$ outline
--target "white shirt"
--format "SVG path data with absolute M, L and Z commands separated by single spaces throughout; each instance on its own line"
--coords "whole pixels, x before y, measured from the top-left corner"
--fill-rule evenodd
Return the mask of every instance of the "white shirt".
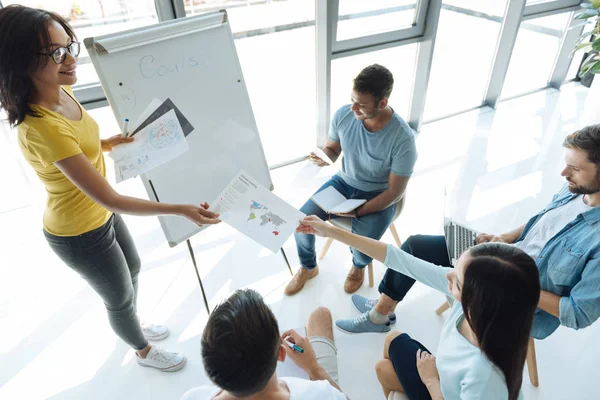
M 574 198 L 566 204 L 549 211 L 544 214 L 540 218 L 529 231 L 523 240 L 515 244 L 518 248 L 522 250 L 534 259 L 537 259 L 545 244 L 551 239 L 570 222 L 574 220 L 578 215 L 594 208 L 589 206 L 583 201 L 584 197 L 580 195 Z
M 284 378 L 279 378 L 279 381 L 285 383 L 289 390 L 290 394 L 290 400 L 346 400 L 345 395 L 332 386 L 329 382 L 324 380 L 314 381 L 304 379 L 289 377 Z M 214 386 L 202 386 L 190 390 L 184 394 L 181 400 L 210 400 L 215 398 L 223 390 Z

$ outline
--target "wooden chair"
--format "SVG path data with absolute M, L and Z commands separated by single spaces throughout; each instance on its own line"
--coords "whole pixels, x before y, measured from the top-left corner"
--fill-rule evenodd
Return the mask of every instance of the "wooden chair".
M 392 222 L 388 228 L 391 232 L 398 247 L 402 245 L 397 231 L 394 222 L 399 216 L 401 214 L 406 196 L 406 193 L 402 199 L 398 202 Z M 333 225 L 347 231 L 352 231 L 352 218 L 347 218 L 341 217 L 332 219 L 329 222 Z M 319 255 L 319 260 L 323 259 L 328 251 L 333 241 L 333 238 L 328 238 Z M 368 271 L 368 279 L 370 288 L 374 286 L 373 279 L 373 264 L 372 262 L 367 265 Z
M 537 362 L 535 348 L 534 339 L 530 337 L 528 342 L 528 346 L 526 360 L 528 369 L 529 377 L 531 384 L 535 387 L 539 386 L 538 372 L 537 367 Z M 438 315 L 440 315 L 451 307 L 448 302 L 445 302 L 441 306 L 437 308 L 436 313 Z

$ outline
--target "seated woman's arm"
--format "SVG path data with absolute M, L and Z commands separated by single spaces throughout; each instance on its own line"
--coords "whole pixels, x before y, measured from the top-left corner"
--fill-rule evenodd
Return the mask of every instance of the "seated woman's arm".
M 330 237 L 338 241 L 342 242 L 383 263 L 389 268 L 408 276 L 425 284 L 449 296 L 452 296 L 448 289 L 448 281 L 446 278 L 446 274 L 451 268 L 439 266 L 419 259 L 392 245 L 388 245 L 382 242 L 369 238 L 357 235 L 347 231 L 330 225 L 314 216 L 309 216 L 303 220 L 297 230 L 298 232 L 323 236 Z

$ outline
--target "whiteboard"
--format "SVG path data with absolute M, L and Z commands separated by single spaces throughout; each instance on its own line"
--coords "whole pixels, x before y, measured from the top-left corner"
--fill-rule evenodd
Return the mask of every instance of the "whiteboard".
M 136 121 L 153 98 L 163 100 L 170 98 L 195 128 L 187 137 L 189 150 L 177 158 L 141 176 L 149 198 L 161 202 L 183 204 L 199 204 L 205 201 L 212 202 L 242 168 L 261 184 L 272 190 L 272 182 L 242 74 L 226 12 L 213 13 L 171 21 L 123 32 L 85 39 L 84 42 L 117 121 Z M 175 246 L 207 227 L 199 227 L 184 218 L 175 216 L 160 216 L 160 224 L 170 246 Z

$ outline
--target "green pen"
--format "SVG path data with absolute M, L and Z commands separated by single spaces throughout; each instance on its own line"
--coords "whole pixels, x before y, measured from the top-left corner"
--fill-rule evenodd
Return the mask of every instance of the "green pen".
M 304 353 L 304 349 L 300 347 L 295 344 L 291 343 L 286 340 L 285 339 L 285 343 L 287 343 L 289 347 L 295 351 L 299 352 L 300 353 Z

